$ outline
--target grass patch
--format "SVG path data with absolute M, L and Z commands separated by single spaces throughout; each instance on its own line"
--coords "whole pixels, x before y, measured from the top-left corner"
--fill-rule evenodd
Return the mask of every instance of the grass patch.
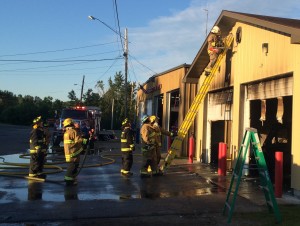
M 241 223 L 237 225 L 250 225 L 254 223 L 255 223 L 255 226 L 269 226 L 273 225 L 292 226 L 299 226 L 300 224 L 300 205 L 279 205 L 279 210 L 281 215 L 282 221 L 281 223 L 276 223 L 275 213 L 267 211 L 258 212 L 252 213 L 254 212 L 246 213 L 233 213 L 232 221 L 237 223 L 237 222 Z

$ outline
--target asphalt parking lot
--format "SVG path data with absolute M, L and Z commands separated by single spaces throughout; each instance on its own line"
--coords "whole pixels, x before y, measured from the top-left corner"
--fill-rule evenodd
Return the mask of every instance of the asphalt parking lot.
M 164 176 L 140 179 L 139 172 L 141 161 L 139 146 L 134 154 L 133 176 L 129 178 L 123 177 L 120 173 L 121 160 L 120 153 L 120 143 L 118 139 L 104 142 L 97 142 L 96 151 L 88 154 L 78 177 L 78 186 L 65 186 L 63 181 L 65 165 L 62 156 L 56 153 L 47 155 L 50 167 L 45 170 L 48 174 L 45 182 L 33 181 L 26 179 L 28 158 L 20 158 L 21 152 L 13 154 L 1 154 L 4 162 L 25 164 L 24 168 L 18 169 L 1 169 L 2 173 L 7 171 L 13 175 L 1 176 L 0 201 L 1 206 L 0 225 L 130 225 L 254 225 L 261 225 L 259 220 L 239 216 L 240 213 L 262 212 L 267 209 L 262 196 L 256 190 L 254 194 L 248 183 L 242 190 L 242 194 L 236 200 L 235 209 L 231 224 L 227 224 L 227 216 L 222 214 L 226 198 L 226 185 L 230 180 L 226 178 L 217 176 L 211 167 L 195 162 L 189 165 L 187 159 L 175 159 Z M 14 177 L 14 171 L 25 173 Z M 4 139 L 0 129 L 0 140 Z M 24 141 L 19 143 L 24 145 Z

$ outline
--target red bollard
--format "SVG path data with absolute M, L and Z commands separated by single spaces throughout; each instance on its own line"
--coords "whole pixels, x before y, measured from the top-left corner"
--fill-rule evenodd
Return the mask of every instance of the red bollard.
M 194 134 L 192 133 L 189 139 L 189 163 L 193 163 L 194 152 L 195 146 L 195 141 Z
M 275 153 L 275 196 L 276 198 L 280 198 L 282 197 L 282 193 L 283 177 L 283 152 L 277 151 Z
M 226 176 L 226 167 L 227 169 L 226 154 L 227 147 L 226 143 L 224 143 L 220 142 L 219 144 L 218 161 L 218 175 L 225 176 Z

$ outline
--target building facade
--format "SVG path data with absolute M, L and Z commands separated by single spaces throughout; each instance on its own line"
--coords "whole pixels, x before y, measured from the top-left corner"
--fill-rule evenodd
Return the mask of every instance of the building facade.
M 137 112 L 139 124 L 143 115 L 155 115 L 159 117 L 159 123 L 162 128 L 173 132 L 176 134 L 178 127 L 181 124 L 197 90 L 197 84 L 182 83 L 182 80 L 186 74 L 190 66 L 189 64 L 184 64 L 153 76 L 146 81 L 140 88 L 137 93 Z M 162 149 L 166 152 L 171 142 L 170 138 L 163 137 Z M 177 154 L 183 156 L 187 156 L 187 142 L 185 142 L 183 146 L 182 152 Z M 192 125 L 191 131 L 195 129 L 195 125 Z
M 256 128 L 258 132 L 272 180 L 276 176 L 274 172 L 274 156 L 276 151 L 283 152 L 284 164 L 284 188 L 293 190 L 296 196 L 300 196 L 300 141 L 297 137 L 297 125 L 300 125 L 300 118 L 296 117 L 300 114 L 300 106 L 295 103 L 300 97 L 300 66 L 299 62 L 300 54 L 300 20 L 273 17 L 226 11 L 223 10 L 215 24 L 220 27 L 223 37 L 230 33 L 235 37 L 232 45 L 221 65 L 208 93 L 199 110 L 197 118 L 196 143 L 196 150 L 197 160 L 206 163 L 216 164 L 218 160 L 218 142 L 225 142 L 227 146 L 227 169 L 233 168 L 244 135 L 245 129 L 249 127 Z M 202 85 L 204 70 L 210 60 L 207 54 L 207 41 L 206 39 L 191 65 L 190 69 L 183 79 L 183 83 Z M 257 173 L 251 167 L 253 159 L 250 151 L 247 161 L 248 168 L 244 172 L 245 176 Z

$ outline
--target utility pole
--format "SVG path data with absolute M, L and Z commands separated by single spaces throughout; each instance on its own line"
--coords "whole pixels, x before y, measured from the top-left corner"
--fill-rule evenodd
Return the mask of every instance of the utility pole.
M 124 50 L 124 54 L 123 54 L 125 58 L 125 104 L 124 102 L 125 106 L 125 119 L 127 116 L 127 82 L 128 66 L 128 43 L 127 28 L 125 28 L 125 37 Z
M 114 114 L 114 97 L 112 100 L 112 109 L 111 122 L 111 130 L 113 130 L 113 126 Z
M 80 103 L 81 105 L 82 103 L 83 91 L 84 83 L 85 75 L 83 75 L 82 85 L 81 90 Z
M 208 9 L 204 9 L 205 12 L 206 10 L 206 37 L 207 35 L 207 31 L 208 17 Z

